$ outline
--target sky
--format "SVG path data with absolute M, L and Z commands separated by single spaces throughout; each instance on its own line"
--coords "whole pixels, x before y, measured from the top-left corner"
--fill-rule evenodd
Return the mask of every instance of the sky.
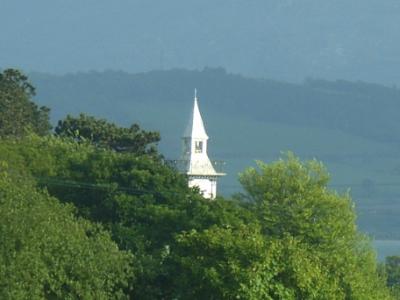
M 222 67 L 231 72 L 253 77 L 260 77 L 299 82 L 309 77 L 316 78 L 358 80 L 381 83 L 389 85 L 399 84 L 400 52 L 400 1 L 396 0 L 195 0 L 38 0 L 0 0 L 0 68 L 17 67 L 29 72 L 41 72 L 57 74 L 87 71 L 120 70 L 133 73 L 159 69 L 183 68 L 188 69 L 202 69 L 206 67 Z

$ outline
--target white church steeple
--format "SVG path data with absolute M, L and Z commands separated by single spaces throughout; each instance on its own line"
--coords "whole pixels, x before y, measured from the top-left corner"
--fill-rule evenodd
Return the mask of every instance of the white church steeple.
M 217 183 L 217 178 L 226 174 L 216 172 L 207 154 L 207 145 L 209 137 L 206 132 L 204 124 L 199 110 L 197 94 L 197 90 L 195 90 L 193 110 L 189 120 L 189 122 L 182 138 L 183 142 L 182 160 L 185 164 L 183 172 L 188 175 L 188 183 L 189 187 L 197 186 L 205 198 L 214 199 L 216 195 Z
M 208 135 L 206 133 L 203 121 L 199 110 L 198 103 L 197 93 L 197 89 L 195 89 L 194 103 L 193 110 L 191 115 L 183 137 L 184 138 L 188 138 L 203 139 L 207 140 L 208 139 Z

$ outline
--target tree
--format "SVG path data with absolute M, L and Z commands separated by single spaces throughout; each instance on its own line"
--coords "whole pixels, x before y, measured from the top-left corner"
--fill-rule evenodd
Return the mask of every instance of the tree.
M 386 270 L 388 278 L 387 277 L 388 286 L 400 286 L 400 256 L 387 256 L 385 262 Z
M 135 256 L 134 263 L 135 280 L 133 285 L 141 288 L 132 290 L 132 297 L 140 299 L 154 299 L 167 298 L 171 293 L 171 281 L 175 272 L 165 262 L 165 249 L 174 248 L 175 236 L 183 231 L 202 230 L 214 225 L 223 226 L 227 224 L 246 224 L 254 217 L 247 209 L 243 209 L 235 203 L 221 199 L 211 202 L 206 200 L 196 191 L 189 189 L 185 177 L 151 156 L 145 154 L 123 153 L 96 147 L 89 143 L 51 136 L 41 137 L 31 135 L 19 140 L 7 139 L 0 144 L 0 159 L 7 160 L 12 169 L 23 175 L 30 174 L 37 180 L 39 186 L 46 187 L 49 193 L 65 203 L 72 203 L 76 206 L 78 214 L 93 221 L 100 222 L 109 230 L 121 249 L 130 250 Z
M 174 297 L 178 299 L 318 299 L 336 299 L 341 298 L 337 291 L 337 284 L 329 279 L 325 270 L 320 268 L 320 262 L 314 258 L 313 252 L 292 237 L 277 239 L 265 237 L 256 223 L 251 225 L 229 226 L 223 228 L 215 226 L 200 232 L 194 230 L 177 235 L 177 246 L 171 250 L 171 259 L 176 263 L 175 268 L 177 272 L 174 276 Z
M 49 193 L 65 203 L 75 203 L 79 215 L 100 223 L 111 232 L 112 237 L 121 249 L 128 250 L 134 254 L 134 279 L 130 286 L 138 287 L 130 293 L 131 298 L 146 299 L 183 299 L 187 298 L 230 299 L 237 297 L 244 299 L 390 299 L 389 291 L 384 287 L 384 280 L 377 275 L 375 255 L 368 240 L 358 233 L 355 223 L 355 215 L 352 202 L 348 195 L 339 195 L 327 188 L 328 176 L 322 164 L 315 161 L 303 163 L 292 155 L 270 165 L 259 163 L 259 169 L 249 168 L 240 177 L 246 193 L 231 202 L 222 198 L 208 202 L 195 190 L 188 188 L 186 178 L 150 155 L 116 151 L 94 145 L 89 142 L 51 136 L 41 137 L 31 135 L 18 140 L 4 139 L 0 145 L 0 158 L 8 161 L 13 170 L 19 170 L 21 174 L 32 174 L 39 186 L 46 187 Z
M 8 136 L 21 137 L 28 131 L 32 131 L 39 135 L 44 135 L 48 133 L 51 128 L 49 121 L 49 108 L 45 107 L 46 106 L 38 107 L 32 100 L 33 96 L 35 96 L 35 88 L 30 84 L 26 75 L 19 71 L 14 69 L 8 69 L 0 73 L 0 136 Z
M 132 277 L 131 262 L 132 258 L 130 254 L 119 250 L 116 244 L 112 242 L 109 235 L 99 226 L 74 216 L 75 209 L 70 205 L 63 205 L 43 191 L 38 191 L 28 180 L 12 176 L 3 171 L 0 176 L 0 299 L 118 299 L 125 298 L 124 293 Z M 6 168 L 3 163 L 2 169 Z
M 400 256 L 387 256 L 385 260 L 385 264 L 384 266 L 387 277 L 387 286 L 391 288 L 393 292 L 397 297 L 398 298 L 395 299 L 400 298 Z
M 99 147 L 105 147 L 120 152 L 132 152 L 138 154 L 150 153 L 155 155 L 156 151 L 154 146 L 160 139 L 159 132 L 143 131 L 136 123 L 127 128 L 118 126 L 113 123 L 109 123 L 104 119 L 97 119 L 94 117 L 81 114 L 76 118 L 69 115 L 63 120 L 60 120 L 55 130 L 56 135 L 63 137 L 71 137 L 79 141 L 85 140 L 90 142 Z
M 348 299 L 385 299 L 389 298 L 388 290 L 384 288 L 383 279 L 378 276 L 375 254 L 368 240 L 358 232 L 355 223 L 355 217 L 354 206 L 349 195 L 340 195 L 328 189 L 329 176 L 322 164 L 314 160 L 303 163 L 293 155 L 289 154 L 286 160 L 282 159 L 269 165 L 258 161 L 258 169 L 250 168 L 240 175 L 240 180 L 246 192 L 243 198 L 254 203 L 253 209 L 265 235 L 279 239 L 291 237 L 313 253 L 314 260 L 318 263 L 320 268 L 329 280 L 338 284 L 336 294 Z

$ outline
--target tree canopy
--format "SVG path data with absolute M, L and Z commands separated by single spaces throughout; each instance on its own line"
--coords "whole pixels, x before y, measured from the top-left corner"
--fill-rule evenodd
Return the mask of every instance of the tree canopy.
M 32 98 L 35 94 L 35 89 L 30 83 L 26 75 L 19 71 L 14 69 L 7 69 L 0 73 L 0 136 L 10 136 L 19 137 L 24 135 L 27 131 L 31 131 L 37 134 L 42 135 L 48 134 L 51 127 L 49 120 L 49 108 L 43 106 L 39 107 L 34 103 Z
M 75 209 L 70 205 L 63 205 L 43 191 L 38 191 L 28 180 L 13 176 L 2 170 L 0 177 L 0 299 L 78 299 L 118 299 L 125 298 L 125 292 L 132 277 L 131 262 L 132 258 L 130 254 L 119 250 L 116 244 L 111 240 L 110 235 L 99 226 L 88 221 L 74 217 Z
M 79 215 L 93 221 L 102 223 L 119 247 L 135 255 L 130 262 L 135 278 L 128 283 L 131 288 L 130 297 L 142 299 L 185 299 L 189 298 L 230 299 L 237 297 L 244 299 L 391 299 L 383 278 L 378 273 L 375 254 L 368 240 L 356 230 L 354 207 L 349 195 L 340 195 L 327 188 L 329 177 L 321 162 L 302 162 L 292 155 L 271 164 L 259 163 L 258 168 L 247 169 L 239 177 L 246 193 L 232 200 L 219 198 L 215 201 L 204 200 L 197 191 L 188 188 L 185 178 L 152 155 L 120 152 L 98 147 L 88 142 L 77 142 L 69 138 L 28 136 L 17 141 L 4 139 L 0 147 L 0 159 L 6 159 L 12 168 L 33 176 L 39 186 L 46 187 L 49 193 L 64 203 L 74 203 Z
M 173 276 L 177 298 L 231 299 L 237 297 L 245 299 L 390 299 L 391 296 L 378 272 L 375 255 L 368 240 L 357 231 L 352 201 L 348 195 L 340 195 L 328 189 L 327 185 L 329 176 L 321 163 L 313 161 L 303 163 L 291 154 L 286 158 L 271 164 L 258 163 L 258 169 L 250 168 L 240 175 L 240 180 L 245 190 L 241 204 L 253 215 L 253 219 L 242 224 L 233 222 L 198 230 L 190 230 L 176 235 L 176 244 L 171 250 L 171 262 L 180 273 Z
M 238 177 L 245 191 L 232 199 L 219 197 L 214 201 L 205 200 L 196 189 L 189 188 L 185 177 L 164 163 L 154 147 L 159 138 L 158 133 L 144 131 L 136 125 L 126 128 L 82 114 L 77 119 L 69 116 L 58 124 L 55 135 L 28 134 L 25 126 L 3 135 L 0 145 L 0 212 L 0 298 L 70 298 L 99 299 L 122 298 L 147 299 L 392 299 L 391 291 L 385 285 L 385 279 L 395 294 L 398 290 L 398 259 L 389 258 L 386 266 L 387 278 L 378 270 L 375 254 L 368 239 L 358 231 L 353 202 L 348 194 L 339 194 L 328 188 L 329 176 L 323 165 L 315 160 L 303 162 L 292 154 L 268 165 L 259 161 L 257 168 L 249 168 Z M 35 91 L 23 74 L 7 70 L 0 81 L 0 89 L 4 94 L 21 93 L 26 101 Z
M 387 256 L 385 260 L 384 268 L 385 274 L 387 277 L 387 284 L 395 295 L 398 296 L 395 298 L 400 299 L 400 256 Z
M 79 117 L 73 117 L 69 115 L 63 120 L 60 120 L 55 130 L 56 135 L 63 137 L 71 137 L 79 141 L 85 140 L 90 142 L 99 147 L 105 147 L 120 152 L 133 152 L 138 154 L 151 153 L 156 153 L 155 145 L 160 139 L 159 132 L 144 131 L 136 124 L 131 125 L 129 128 L 121 127 L 104 119 L 98 119 L 92 116 L 88 116 L 84 114 L 80 114 Z

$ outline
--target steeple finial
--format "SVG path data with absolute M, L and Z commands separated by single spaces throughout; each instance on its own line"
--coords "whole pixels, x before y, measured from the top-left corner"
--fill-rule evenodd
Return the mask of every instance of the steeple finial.
M 195 88 L 194 91 L 194 99 L 197 100 L 197 88 Z

